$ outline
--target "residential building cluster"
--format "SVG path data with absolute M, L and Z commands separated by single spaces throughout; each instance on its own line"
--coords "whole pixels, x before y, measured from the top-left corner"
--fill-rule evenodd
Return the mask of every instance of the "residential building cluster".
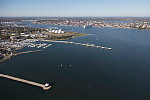
M 68 26 L 72 26 L 85 27 L 83 26 L 88 25 L 98 27 L 107 27 L 122 28 L 131 28 L 146 29 L 150 29 L 150 19 L 145 21 L 144 20 L 142 21 L 134 21 L 128 22 L 128 20 L 126 20 L 125 24 L 123 21 L 122 24 L 120 20 L 119 24 L 117 21 L 110 21 L 110 22 L 106 20 L 98 19 L 90 19 L 89 17 L 89 19 L 71 18 L 68 18 L 64 19 L 45 19 L 39 20 L 33 23 L 40 24 L 44 24 L 55 25 Z

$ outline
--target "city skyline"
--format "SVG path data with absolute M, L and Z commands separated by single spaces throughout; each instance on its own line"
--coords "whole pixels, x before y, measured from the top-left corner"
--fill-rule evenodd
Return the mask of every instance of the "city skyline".
M 150 10 L 149 12 L 150 6 L 149 8 L 150 2 L 149 0 L 125 0 L 127 1 L 119 0 L 76 0 L 77 1 L 69 0 L 54 0 L 56 1 L 50 0 L 1 0 L 0 9 L 0 16 L 3 17 L 22 17 L 27 16 L 25 17 L 41 16 L 45 16 L 50 17 L 48 16 L 55 17 L 70 17 L 74 16 L 78 17 L 78 16 L 82 17 L 86 16 L 105 17 L 111 17 L 115 16 L 124 17 L 128 16 L 133 17 L 149 17 L 150 15 Z

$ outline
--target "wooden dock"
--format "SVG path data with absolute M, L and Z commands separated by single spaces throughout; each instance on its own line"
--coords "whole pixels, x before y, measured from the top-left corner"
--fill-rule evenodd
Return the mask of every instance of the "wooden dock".
M 41 89 L 47 90 L 51 89 L 51 86 L 46 86 L 43 84 L 41 84 L 36 82 L 30 81 L 23 79 L 11 76 L 2 74 L 0 74 L 0 78 L 1 77 L 13 80 L 17 81 L 28 84 L 33 85 L 39 87 L 43 88 Z

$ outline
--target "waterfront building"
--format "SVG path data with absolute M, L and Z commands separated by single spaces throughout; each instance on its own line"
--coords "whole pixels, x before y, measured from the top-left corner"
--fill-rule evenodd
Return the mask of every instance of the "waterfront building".
M 45 29 L 49 32 L 61 34 L 66 33 L 61 29 Z

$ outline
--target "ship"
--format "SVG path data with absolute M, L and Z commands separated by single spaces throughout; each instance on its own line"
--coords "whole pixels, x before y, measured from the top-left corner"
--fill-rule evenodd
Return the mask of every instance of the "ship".
M 91 25 L 85 25 L 83 26 L 84 30 L 85 28 L 89 28 L 93 26 Z

